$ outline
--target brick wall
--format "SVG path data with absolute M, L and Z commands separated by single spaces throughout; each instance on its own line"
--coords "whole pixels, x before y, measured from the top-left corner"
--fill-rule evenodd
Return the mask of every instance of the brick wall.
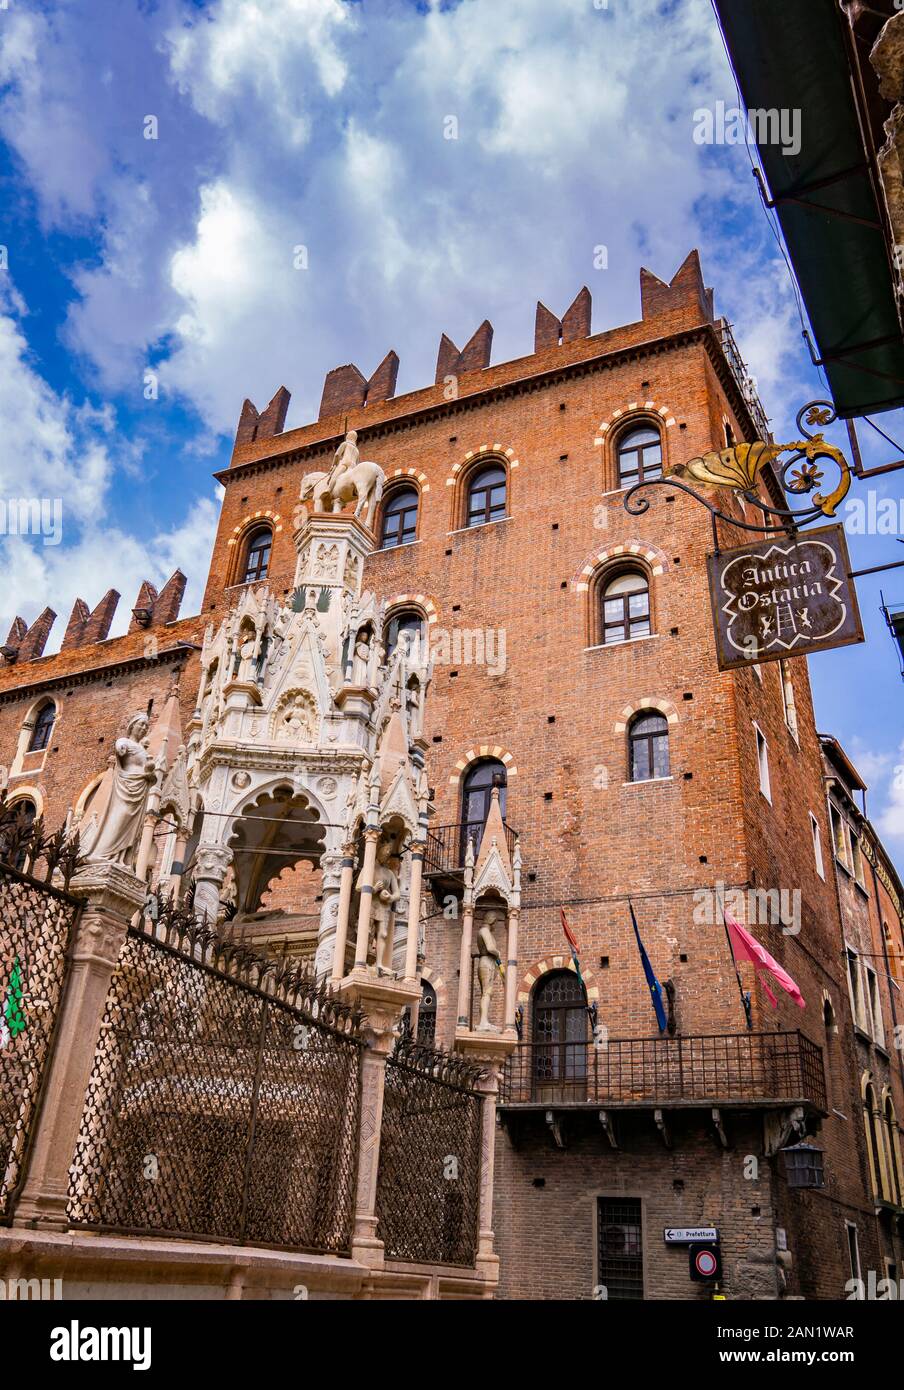
M 520 1154 L 499 1138 L 498 1228 L 506 1291 L 512 1295 L 588 1297 L 592 1280 L 592 1193 L 611 1187 L 643 1198 L 648 1212 L 651 1296 L 680 1297 L 687 1294 L 686 1257 L 661 1248 L 661 1226 L 685 1209 L 725 1227 L 731 1267 L 757 1254 L 735 1285 L 752 1297 L 779 1224 L 787 1228 L 799 1291 L 836 1297 L 847 1275 L 842 1211 L 859 1223 L 863 1259 L 876 1258 L 875 1220 L 865 1190 L 862 1128 L 835 885 L 815 871 L 809 813 L 818 817 L 827 866 L 831 841 L 805 660 L 791 663 L 799 736 L 787 728 L 777 665 L 725 675 L 716 666 L 705 562 L 713 542 L 709 516 L 677 490 L 655 489 L 647 515 L 628 516 L 616 478 L 613 439 L 625 419 L 660 422 L 667 465 L 722 446 L 727 423 L 736 438 L 751 437 L 751 425 L 709 322 L 710 304 L 695 277 L 676 287 L 647 281 L 642 322 L 558 344 L 550 330 L 536 354 L 413 393 L 350 408 L 346 425 L 359 431 L 360 454 L 381 464 L 390 479 L 414 477 L 421 492 L 417 541 L 370 557 L 364 581 L 389 600 L 418 594 L 437 631 L 505 634 L 505 670 L 455 660 L 437 664 L 425 728 L 437 824 L 459 816 L 458 766 L 470 749 L 499 746 L 511 754 L 507 818 L 520 834 L 525 868 L 518 985 L 530 1029 L 533 968 L 563 954 L 559 907 L 566 904 L 602 1021 L 614 1037 L 653 1037 L 656 1028 L 626 909 L 631 894 L 656 973 L 676 984 L 678 1027 L 687 1034 L 743 1031 L 744 1020 L 721 921 L 695 919 L 696 894 L 716 882 L 800 892 L 801 931 L 790 935 L 777 923 L 752 924 L 754 932 L 799 982 L 808 1006 L 801 1012 L 783 994 L 774 1012 L 743 966 L 757 1029 L 801 1029 L 832 1053 L 832 1110 L 823 1130 L 829 1188 L 804 1200 L 768 1179 L 757 1201 L 737 1174 L 742 1153 L 763 1148 L 756 1125 L 726 1154 L 690 1119 L 672 1152 L 640 1129 L 618 1156 L 595 1131 L 560 1152 L 542 1127 Z M 63 709 L 50 750 L 35 774 L 52 825 L 105 763 L 108 743 L 133 708 L 161 702 L 179 666 L 186 720 L 197 692 L 197 657 L 143 659 L 142 632 L 0 671 L 0 757 L 8 763 L 39 682 L 51 682 Z M 291 517 L 304 473 L 329 467 L 346 418 L 328 413 L 311 425 L 281 434 L 285 400 L 279 392 L 262 430 L 246 407 L 226 485 L 202 614 L 162 629 L 167 639 L 198 642 L 206 622 L 219 623 L 235 590 L 244 535 L 264 517 L 275 527 L 268 587 L 288 595 L 295 567 Z M 650 557 L 653 636 L 619 647 L 594 645 L 595 556 L 634 546 Z M 670 713 L 670 779 L 643 784 L 627 782 L 626 713 L 651 699 Z M 463 482 L 483 455 L 502 458 L 509 473 L 508 519 L 477 529 L 460 530 Z M 457 986 L 459 924 L 436 911 L 428 924 L 427 964 L 441 988 L 437 1039 L 452 1042 Z M 287 872 L 270 901 L 286 907 L 317 904 L 306 871 Z M 771 803 L 759 791 L 754 721 L 769 742 Z M 823 994 L 832 996 L 838 1033 L 825 1038 Z M 721 528 L 723 546 L 746 540 L 735 528 Z M 686 1183 L 680 1204 L 672 1182 Z

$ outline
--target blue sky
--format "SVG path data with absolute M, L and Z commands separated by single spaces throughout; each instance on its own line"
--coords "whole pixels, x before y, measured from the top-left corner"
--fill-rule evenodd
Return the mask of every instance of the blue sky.
M 778 437 L 793 438 L 796 409 L 825 390 L 805 353 L 791 281 L 755 189 L 745 148 L 695 144 L 693 112 L 736 94 L 708 0 L 475 0 L 416 4 L 411 0 L 11 0 L 0 12 L 0 245 L 7 247 L 8 269 L 0 271 L 0 498 L 30 492 L 63 499 L 63 542 L 54 547 L 16 536 L 0 540 L 0 627 L 49 603 L 60 614 L 48 651 L 58 645 L 76 594 L 93 605 L 111 584 L 122 591 L 119 632 L 144 576 L 161 583 L 178 564 L 190 577 L 183 613 L 197 610 L 212 543 L 220 491 L 209 474 L 226 463 L 243 397 L 263 406 L 281 383 L 293 391 L 288 427 L 315 417 L 325 371 L 353 359 L 367 376 L 391 346 L 400 354 L 399 393 L 430 382 L 441 331 L 462 344 L 485 316 L 495 324 L 494 362 L 529 352 L 536 298 L 560 313 L 585 281 L 594 295 L 594 332 L 638 318 L 640 264 L 668 279 L 692 246 L 698 246 L 720 311 L 729 317 Z M 868 644 L 814 657 L 810 664 L 820 727 L 840 736 L 870 784 L 870 811 L 895 851 L 904 849 L 902 690 L 895 654 L 879 610 L 879 590 L 904 601 L 903 571 L 858 581 Z M 849 537 L 855 568 L 903 557 L 894 533 Z M 874 482 L 879 497 L 903 497 L 904 476 Z M 879 422 L 904 442 L 904 421 L 896 411 Z M 867 446 L 867 462 L 890 458 L 888 448 Z M 608 269 L 593 268 L 598 245 L 608 247 Z M 145 399 L 149 370 L 159 383 L 156 399 Z M 458 121 L 458 139 L 444 139 L 450 115 Z

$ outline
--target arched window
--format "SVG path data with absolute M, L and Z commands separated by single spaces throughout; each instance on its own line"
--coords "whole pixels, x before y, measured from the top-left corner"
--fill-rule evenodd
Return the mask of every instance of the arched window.
M 836 1084 L 834 1078 L 840 1069 L 838 1032 L 834 1007 L 830 999 L 826 998 L 823 1003 L 823 1021 L 825 1036 L 825 1077 L 827 1104 L 831 1111 L 832 1105 L 833 1086 Z
M 534 993 L 532 1015 L 533 1063 L 533 1087 L 536 1100 L 548 1100 L 564 1098 L 581 1099 L 586 1088 L 588 1021 L 587 998 L 581 982 L 573 970 L 557 970 L 544 975 L 538 983 Z
M 617 446 L 618 474 L 620 484 L 627 486 L 662 475 L 662 445 L 659 430 L 649 425 L 644 425 L 626 432 L 619 440 Z
M 604 585 L 602 596 L 602 621 L 601 640 L 603 644 L 615 644 L 650 634 L 650 601 L 648 580 L 641 571 L 621 572 Z
M 37 808 L 35 803 L 30 799 L 23 797 L 6 806 L 11 829 L 18 835 L 19 830 L 25 831 L 32 826 L 37 816 Z M 15 868 L 20 871 L 24 870 L 28 855 L 27 848 L 21 848 L 15 854 L 12 861 Z M 4 855 L 5 849 L 2 835 L 0 835 L 0 858 Z
M 428 981 L 422 981 L 422 988 L 421 999 L 418 1012 L 417 1033 L 417 1040 L 431 1046 L 435 1043 L 436 1029 L 437 1000 L 435 991 Z
M 266 578 L 268 572 L 272 542 L 272 529 L 268 526 L 263 526 L 253 530 L 247 538 L 245 553 L 245 559 L 240 582 L 245 583 L 255 582 Z
M 380 545 L 384 548 L 390 548 L 409 543 L 416 540 L 419 491 L 411 485 L 394 489 L 384 504 Z
M 629 780 L 635 782 L 667 777 L 669 773 L 668 720 L 657 711 L 643 711 L 634 717 L 629 729 Z
M 872 1084 L 868 1083 L 864 1088 L 863 1093 L 864 1123 L 868 1158 L 874 1195 L 879 1198 L 886 1198 L 886 1191 L 884 1155 L 877 1130 L 878 1110 L 875 1091 Z
M 474 473 L 468 485 L 466 526 L 471 527 L 481 525 L 505 516 L 507 495 L 506 482 L 506 471 L 501 464 L 491 464 Z
M 889 1169 L 891 1194 L 891 1200 L 899 1206 L 904 1205 L 904 1174 L 901 1167 L 901 1158 L 897 1120 L 894 1106 L 891 1096 L 886 1096 L 884 1114 L 887 1133 L 887 1144 L 889 1155 Z
M 28 746 L 28 752 L 43 750 L 48 746 L 56 717 L 56 707 L 51 700 L 42 705 L 37 714 Z
M 386 627 L 384 634 L 384 642 L 387 658 L 391 655 L 400 641 L 407 643 L 409 650 L 417 643 L 422 642 L 425 634 L 425 622 L 423 616 L 416 610 L 401 610 L 392 616 Z
M 500 760 L 486 759 L 472 765 L 465 774 L 462 785 L 461 817 L 463 845 L 465 849 L 469 837 L 473 839 L 476 849 L 491 806 L 493 788 L 498 787 L 500 811 L 504 819 L 506 810 L 506 768 Z

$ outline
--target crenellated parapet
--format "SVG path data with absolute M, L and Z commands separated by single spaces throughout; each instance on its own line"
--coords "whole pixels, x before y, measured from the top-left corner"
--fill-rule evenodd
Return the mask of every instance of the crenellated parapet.
M 186 576 L 178 568 L 159 591 L 150 581 L 145 580 L 139 590 L 128 629 L 129 633 L 158 628 L 175 622 L 178 618 L 187 582 Z M 120 601 L 120 593 L 111 587 L 92 611 L 81 596 L 75 600 L 60 648 L 61 653 L 83 648 L 107 640 Z M 15 617 L 0 653 L 6 666 L 35 661 L 43 656 L 57 615 L 52 608 L 46 607 L 30 626 L 19 616 Z

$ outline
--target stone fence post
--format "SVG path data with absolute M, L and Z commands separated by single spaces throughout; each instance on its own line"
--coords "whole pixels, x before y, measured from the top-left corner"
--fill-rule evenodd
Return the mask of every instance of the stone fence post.
M 366 1016 L 363 1031 L 367 1044 L 362 1055 L 360 1102 L 360 1122 L 356 1170 L 354 1223 L 351 1254 L 353 1258 L 373 1269 L 381 1269 L 384 1263 L 384 1247 L 377 1235 L 377 1189 L 387 1060 L 396 1036 L 395 1030 L 403 1009 L 413 1003 L 420 991 L 396 980 L 376 978 L 366 970 L 355 970 L 343 985 L 342 993 L 361 1008 Z
M 109 986 L 126 938 L 128 924 L 146 897 L 146 887 L 134 873 L 113 862 L 88 863 L 73 879 L 69 891 L 86 900 L 75 932 L 69 976 L 63 997 L 53 1056 L 49 1060 L 46 1087 L 36 1124 L 27 1176 L 14 1216 L 14 1226 L 66 1229 L 69 1179 Z

